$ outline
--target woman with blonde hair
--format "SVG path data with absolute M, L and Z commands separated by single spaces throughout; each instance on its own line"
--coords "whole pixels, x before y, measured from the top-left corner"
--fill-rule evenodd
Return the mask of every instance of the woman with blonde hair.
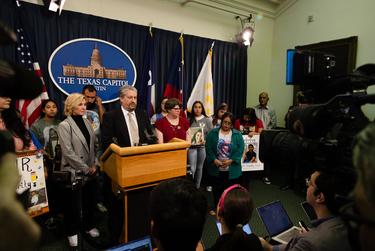
M 66 229 L 70 246 L 75 248 L 78 244 L 78 235 L 81 209 L 82 209 L 83 227 L 92 238 L 99 237 L 99 233 L 98 229 L 94 227 L 94 211 L 96 203 L 95 199 L 96 185 L 95 175 L 97 170 L 97 160 L 95 156 L 96 151 L 95 146 L 95 135 L 93 130 L 89 121 L 83 117 L 86 111 L 86 101 L 84 95 L 77 93 L 73 93 L 68 96 L 65 102 L 64 114 L 68 117 L 58 125 L 58 133 L 61 146 L 62 155 L 61 164 L 61 170 L 70 172 L 71 176 L 72 187 L 65 190 L 67 201 L 65 204 L 65 215 L 64 222 Z M 77 186 L 82 179 L 82 187 Z M 83 207 L 80 209 L 80 204 Z

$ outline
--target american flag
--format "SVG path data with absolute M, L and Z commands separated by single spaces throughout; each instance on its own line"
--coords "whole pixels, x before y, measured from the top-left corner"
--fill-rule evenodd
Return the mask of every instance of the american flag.
M 43 83 L 43 91 L 39 96 L 32 100 L 18 100 L 17 104 L 17 108 L 19 109 L 23 123 L 26 128 L 30 128 L 33 123 L 40 117 L 41 113 L 41 104 L 42 100 L 48 99 L 48 95 L 39 65 L 39 63 L 34 61 L 30 49 L 29 44 L 24 33 L 22 28 L 18 27 L 16 30 L 17 34 L 17 47 L 16 49 L 17 53 L 18 63 L 25 68 L 31 71 L 34 71 L 36 75 L 40 78 Z

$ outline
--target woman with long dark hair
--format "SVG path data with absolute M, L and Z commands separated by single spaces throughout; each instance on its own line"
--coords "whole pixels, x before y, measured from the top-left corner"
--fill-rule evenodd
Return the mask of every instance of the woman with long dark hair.
M 229 108 L 228 104 L 227 104 L 223 102 L 219 106 L 215 111 L 213 117 L 212 115 L 212 119 L 213 127 L 215 128 L 219 128 L 221 124 L 222 115 L 226 112 L 229 112 Z
M 39 141 L 50 159 L 54 157 L 54 152 L 53 145 L 49 143 L 53 140 L 57 141 L 57 127 L 60 122 L 61 121 L 55 117 L 57 117 L 58 109 L 57 102 L 52 99 L 42 100 L 41 109 L 42 107 L 42 113 L 40 119 L 35 122 L 30 129 L 32 133 L 36 136 Z
M 194 135 L 191 135 L 191 141 L 192 145 L 189 149 L 188 158 L 193 177 L 197 188 L 199 188 L 201 183 L 203 166 L 204 166 L 204 162 L 206 157 L 206 153 L 204 145 L 204 139 L 208 133 L 212 128 L 212 123 L 211 118 L 207 117 L 203 103 L 200 101 L 195 101 L 192 106 L 191 110 L 191 114 L 189 122 L 190 122 L 190 128 L 199 128 Z M 200 140 L 198 140 L 198 135 L 199 137 Z
M 263 129 L 263 124 L 261 120 L 256 117 L 255 109 L 251 108 L 245 108 L 242 118 L 240 118 L 235 121 L 234 128 L 240 131 L 242 134 L 251 136 L 255 134 L 260 134 Z
M 23 151 L 32 150 L 36 150 L 36 147 L 33 145 L 30 134 L 27 130 L 23 124 L 19 115 L 15 107 L 15 102 L 10 99 L 12 98 L 6 97 L 0 97 L 0 130 L 4 130 L 9 131 L 12 135 L 14 140 L 15 150 L 16 152 Z

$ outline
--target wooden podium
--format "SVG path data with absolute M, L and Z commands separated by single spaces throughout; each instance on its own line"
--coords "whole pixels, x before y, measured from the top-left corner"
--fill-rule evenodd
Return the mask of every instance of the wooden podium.
M 129 237 L 129 213 L 129 207 L 133 206 L 128 203 L 132 192 L 136 192 L 146 188 L 150 188 L 157 185 L 161 181 L 186 175 L 187 154 L 187 150 L 190 145 L 188 142 L 175 138 L 168 143 L 143 146 L 129 147 L 122 147 L 112 144 L 108 147 L 101 157 L 101 168 L 112 180 L 112 191 L 117 194 L 121 193 L 124 197 L 124 217 L 123 232 L 120 242 L 127 242 L 134 238 Z M 143 201 L 143 207 L 148 205 L 148 201 Z M 149 222 L 147 222 L 148 226 L 144 228 L 148 228 Z M 148 216 L 146 221 L 149 221 Z M 148 235 L 148 232 L 143 235 Z

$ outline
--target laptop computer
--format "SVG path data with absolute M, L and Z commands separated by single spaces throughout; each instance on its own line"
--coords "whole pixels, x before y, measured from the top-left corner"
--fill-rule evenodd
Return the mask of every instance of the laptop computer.
M 242 227 L 244 228 L 242 228 L 245 233 L 249 235 L 252 233 L 251 229 L 249 225 L 250 224 L 247 224 Z M 217 228 L 220 236 L 221 234 L 222 236 L 222 230 L 221 223 L 218 221 L 216 221 Z
M 301 229 L 298 227 L 294 226 L 280 200 L 274 201 L 270 203 L 257 208 L 258 215 L 259 215 L 271 239 L 283 244 L 287 244 L 291 239 L 300 233 Z
M 300 204 L 303 210 L 307 216 L 310 221 L 310 222 L 317 219 L 317 216 L 313 207 L 306 201 L 302 202 Z
M 152 251 L 152 245 L 151 238 L 148 236 L 146 236 L 146 237 L 132 241 L 129 242 L 124 244 L 107 249 L 107 251 Z

